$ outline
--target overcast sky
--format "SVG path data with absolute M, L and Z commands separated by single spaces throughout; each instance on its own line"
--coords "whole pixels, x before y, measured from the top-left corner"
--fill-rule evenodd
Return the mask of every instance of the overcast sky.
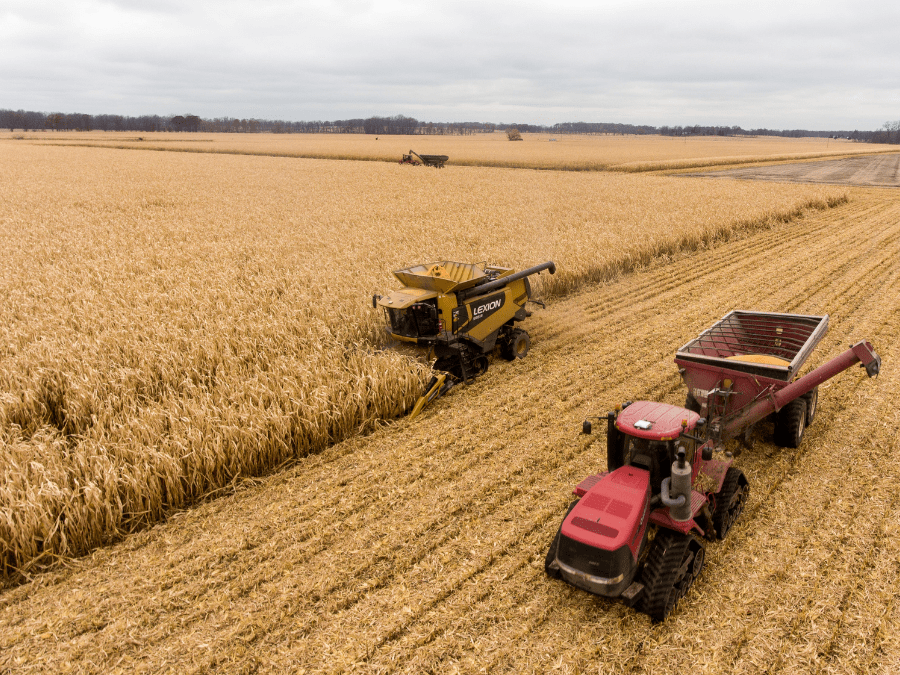
M 0 0 L 0 108 L 88 114 L 195 114 L 204 118 L 229 117 L 298 121 L 405 115 L 424 121 L 465 121 L 548 124 L 576 121 L 661 125 L 736 125 L 748 129 L 873 130 L 900 117 L 900 1 L 892 0 L 760 0 L 740 3 L 723 0 L 544 0 L 430 2 L 425 0 L 252 0 Z

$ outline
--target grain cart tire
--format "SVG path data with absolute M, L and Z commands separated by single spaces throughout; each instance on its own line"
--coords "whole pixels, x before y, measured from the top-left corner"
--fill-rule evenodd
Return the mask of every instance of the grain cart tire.
M 775 443 L 781 447 L 798 448 L 802 440 L 806 426 L 807 402 L 802 397 L 792 401 L 786 405 L 776 414 L 774 431 Z
M 806 425 L 807 427 L 811 425 L 815 417 L 817 411 L 818 393 L 818 387 L 816 387 L 802 397 L 806 402 L 807 406 L 806 419 Z
M 545 557 L 545 573 L 550 577 L 556 579 L 562 579 L 558 569 L 551 569 L 551 565 L 554 561 L 556 557 L 559 542 L 561 535 L 561 531 L 562 521 Z M 569 515 L 579 500 L 574 500 L 569 506 L 563 520 Z
M 743 510 L 749 493 L 749 485 L 742 471 L 731 466 L 727 471 L 721 489 L 714 496 L 713 524 L 716 531 L 716 538 L 724 539 Z
M 696 576 L 702 569 L 704 556 L 702 544 L 691 536 L 667 530 L 660 530 L 651 544 L 646 563 L 642 572 L 641 581 L 645 588 L 637 607 L 639 611 L 649 615 L 654 622 L 663 621 L 675 608 L 679 599 L 684 596 Z

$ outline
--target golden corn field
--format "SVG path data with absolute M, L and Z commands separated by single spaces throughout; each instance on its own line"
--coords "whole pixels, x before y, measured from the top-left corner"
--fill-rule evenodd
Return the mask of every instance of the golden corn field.
M 0 541 L 5 589 L 0 594 L 0 672 L 546 672 L 891 673 L 900 670 L 896 434 L 900 416 L 893 398 L 900 312 L 900 203 L 895 190 L 588 172 L 539 171 L 452 165 L 441 171 L 386 163 L 300 159 L 285 153 L 153 152 L 0 139 L 0 240 L 4 253 L 0 267 Z M 854 368 L 822 386 L 819 413 L 799 450 L 777 449 L 765 425 L 737 461 L 752 483 L 749 506 L 727 541 L 709 547 L 707 569 L 673 616 L 660 626 L 638 613 L 546 578 L 542 559 L 576 483 L 605 464 L 603 435 L 579 436 L 581 420 L 628 398 L 684 402 L 673 351 L 732 308 L 832 315 L 829 332 L 809 361 L 817 366 L 859 338 L 872 340 L 885 365 L 877 381 Z M 534 342 L 527 360 L 495 364 L 475 384 L 455 389 L 413 421 L 398 416 L 419 394 L 429 371 L 385 346 L 370 294 L 394 288 L 390 270 L 439 259 L 480 260 L 521 268 L 552 259 L 560 270 L 535 287 L 549 304 L 525 322 Z M 638 162 L 680 160 L 642 150 Z M 776 155 L 804 154 L 802 142 Z
M 840 139 L 757 137 L 703 137 L 621 136 L 524 134 L 525 143 L 510 143 L 503 132 L 477 134 L 468 136 L 374 136 L 363 134 L 291 134 L 157 133 L 141 135 L 122 132 L 56 132 L 0 133 L 0 138 L 14 138 L 40 144 L 211 153 L 238 154 L 326 159 L 353 159 L 396 162 L 411 149 L 423 154 L 447 154 L 454 165 L 563 170 L 608 170 L 620 172 L 638 172 L 724 165 L 728 166 L 752 164 L 762 161 L 783 161 L 848 156 L 896 151 L 892 145 L 862 144 Z

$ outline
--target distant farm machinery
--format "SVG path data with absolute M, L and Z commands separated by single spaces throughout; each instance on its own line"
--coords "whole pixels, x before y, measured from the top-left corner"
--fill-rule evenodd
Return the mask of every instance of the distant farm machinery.
M 428 154 L 420 155 L 411 149 L 408 154 L 404 154 L 399 164 L 408 164 L 416 166 L 420 165 L 431 166 L 437 168 L 443 168 L 445 163 L 449 160 L 449 156 L 445 155 L 434 155 Z

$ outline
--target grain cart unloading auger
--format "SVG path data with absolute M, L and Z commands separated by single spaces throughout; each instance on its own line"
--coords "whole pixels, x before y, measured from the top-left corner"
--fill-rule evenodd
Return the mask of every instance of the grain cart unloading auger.
M 666 618 L 703 569 L 706 540 L 723 539 L 743 509 L 750 488 L 747 481 L 722 443 L 743 433 L 749 426 L 775 413 L 776 441 L 796 447 L 817 406 L 816 386 L 859 362 L 870 378 L 878 373 L 882 362 L 870 343 L 861 341 L 827 363 L 795 380 L 796 372 L 826 331 L 828 317 L 732 311 L 708 330 L 677 351 L 676 362 L 689 389 L 686 408 L 649 401 L 627 402 L 606 415 L 608 471 L 584 479 L 573 491 L 579 499 L 572 503 L 546 555 L 546 574 L 598 595 L 619 599 L 660 621 Z M 590 434 L 591 422 L 585 421 L 583 431 Z
M 525 357 L 530 346 L 528 333 L 514 325 L 531 315 L 524 305 L 529 302 L 542 304 L 533 299 L 528 277 L 544 270 L 555 273 L 555 264 L 551 261 L 518 272 L 502 267 L 444 261 L 410 267 L 392 273 L 405 286 L 385 296 L 373 295 L 373 307 L 384 307 L 387 322 L 386 331 L 395 339 L 428 347 L 435 355 L 434 369 L 442 373 L 434 377 L 410 414 L 416 416 L 427 403 L 444 393 L 454 382 L 467 382 L 485 372 L 489 365 L 488 356 L 498 347 L 505 359 L 512 360 Z

